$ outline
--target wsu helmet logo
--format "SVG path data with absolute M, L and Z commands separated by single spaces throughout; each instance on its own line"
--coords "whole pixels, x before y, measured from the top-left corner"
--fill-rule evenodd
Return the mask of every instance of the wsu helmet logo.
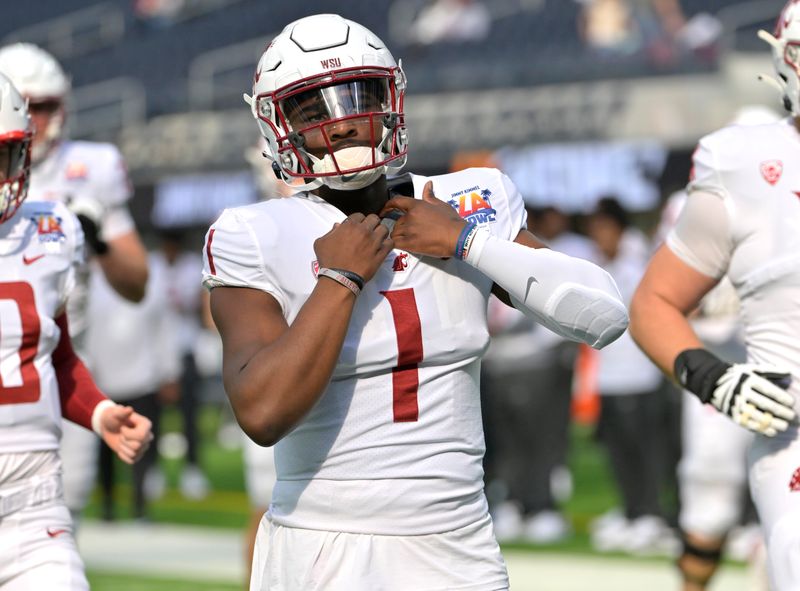
M 783 170 L 783 163 L 779 160 L 768 160 L 760 164 L 760 171 L 765 181 L 774 186 L 781 178 Z

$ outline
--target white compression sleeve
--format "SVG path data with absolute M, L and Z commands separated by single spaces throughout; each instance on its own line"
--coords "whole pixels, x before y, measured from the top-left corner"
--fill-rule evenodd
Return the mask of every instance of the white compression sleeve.
M 472 242 L 465 260 L 507 291 L 515 307 L 559 335 L 571 340 L 583 342 L 595 348 L 601 348 L 617 339 L 628 327 L 628 314 L 616 285 L 608 273 L 592 263 L 544 248 L 535 249 L 493 236 L 486 230 L 480 228 Z

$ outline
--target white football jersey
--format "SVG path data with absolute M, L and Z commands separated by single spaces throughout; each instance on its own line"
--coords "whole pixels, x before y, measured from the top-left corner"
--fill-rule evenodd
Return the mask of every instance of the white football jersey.
M 51 358 L 60 338 L 60 331 L 55 321 L 57 313 L 64 307 L 68 294 L 74 286 L 77 267 L 83 263 L 83 235 L 78 220 L 61 204 L 26 200 L 11 219 L 0 225 L 0 454 L 58 449 L 62 421 L 58 385 Z
M 487 511 L 482 482 L 483 438 L 479 390 L 480 359 L 489 342 L 485 313 L 492 280 L 460 260 L 422 257 L 394 249 L 359 296 L 334 374 L 326 391 L 315 407 L 275 448 L 278 480 L 273 493 L 270 517 L 279 524 L 304 528 L 392 535 L 417 535 L 453 530 L 479 520 Z M 302 194 L 225 211 L 209 230 L 204 255 L 204 283 L 207 287 L 238 286 L 263 290 L 277 299 L 288 323 L 292 323 L 315 286 L 317 265 L 312 243 L 345 218 L 344 213 L 313 194 Z M 513 240 L 526 223 L 522 197 L 508 178 L 495 169 L 471 169 L 429 178 L 413 176 L 415 195 L 421 196 L 424 184 L 432 179 L 435 195 L 455 208 L 462 217 L 490 230 L 500 238 Z
M 693 179 L 689 186 L 690 196 L 678 222 L 667 238 L 669 248 L 689 265 L 708 276 L 717 277 L 727 274 L 740 300 L 749 362 L 772 364 L 793 369 L 793 380 L 790 389 L 797 399 L 796 408 L 800 411 L 800 258 L 800 163 L 800 136 L 790 118 L 776 123 L 756 126 L 732 126 L 703 137 L 694 155 Z M 704 215 L 702 194 L 710 195 L 708 206 L 717 209 Z
M 118 149 L 113 144 L 81 141 L 63 141 L 53 148 L 44 160 L 32 168 L 28 200 L 66 202 L 72 197 L 84 196 L 92 198 L 103 206 L 104 210 L 101 228 L 101 238 L 107 241 L 134 231 L 135 226 L 127 206 L 132 190 L 123 159 Z M 70 297 L 69 309 L 70 331 L 77 347 L 82 348 L 81 338 L 87 326 L 88 286 L 89 270 L 86 266 L 79 272 L 75 291 Z

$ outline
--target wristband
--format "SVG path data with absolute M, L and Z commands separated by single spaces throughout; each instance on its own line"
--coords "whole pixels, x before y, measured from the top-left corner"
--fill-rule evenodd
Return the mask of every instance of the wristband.
M 491 232 L 485 228 L 477 228 L 470 238 L 468 247 L 464 254 L 464 261 L 473 266 L 477 266 L 481 254 L 487 242 L 492 236 Z
M 468 223 L 462 228 L 457 241 L 455 251 L 455 257 L 462 260 L 466 258 L 470 244 L 478 227 L 473 223 Z
M 106 408 L 112 407 L 118 405 L 110 399 L 106 399 L 99 402 L 95 407 L 92 413 L 91 424 L 93 431 L 98 435 L 102 437 L 103 433 L 101 418 L 102 414 Z
M 358 286 L 359 290 L 363 290 L 364 285 L 365 281 L 360 275 L 354 272 L 342 269 L 336 268 L 330 268 L 331 271 L 334 271 L 346 277 Z
M 697 348 L 684 350 L 676 357 L 673 368 L 676 379 L 682 387 L 698 396 L 703 403 L 708 403 L 711 399 L 719 378 L 732 366 L 706 350 Z
M 318 270 L 317 277 L 326 277 L 333 280 L 347 288 L 357 297 L 361 293 L 361 288 L 353 281 L 346 276 L 336 270 L 322 267 Z

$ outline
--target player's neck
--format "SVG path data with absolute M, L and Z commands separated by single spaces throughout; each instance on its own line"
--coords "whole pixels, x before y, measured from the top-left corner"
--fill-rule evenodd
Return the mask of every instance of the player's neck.
M 359 212 L 365 215 L 379 212 L 388 199 L 386 176 L 381 176 L 378 180 L 363 189 L 346 191 L 332 189 L 323 185 L 314 192 L 326 201 L 339 209 L 346 215 Z

